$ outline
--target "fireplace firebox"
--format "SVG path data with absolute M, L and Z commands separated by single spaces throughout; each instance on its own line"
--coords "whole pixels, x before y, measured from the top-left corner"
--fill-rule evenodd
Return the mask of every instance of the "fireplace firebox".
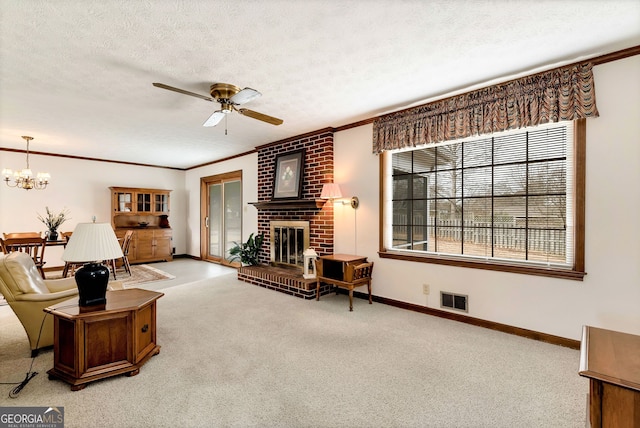
M 296 267 L 302 269 L 304 268 L 304 251 L 310 246 L 310 226 L 308 221 L 270 221 L 271 263 L 277 266 Z

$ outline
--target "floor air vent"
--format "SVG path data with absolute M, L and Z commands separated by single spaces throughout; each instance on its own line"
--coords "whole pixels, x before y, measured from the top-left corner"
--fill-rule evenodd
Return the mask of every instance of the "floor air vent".
M 445 292 L 441 292 L 441 308 L 447 308 L 468 312 L 468 295 L 461 295 Z

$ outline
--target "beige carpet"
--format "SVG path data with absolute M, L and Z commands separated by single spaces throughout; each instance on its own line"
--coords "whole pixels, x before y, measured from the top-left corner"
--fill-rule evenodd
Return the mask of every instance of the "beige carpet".
M 486 427 L 585 427 L 587 380 L 578 375 L 579 351 L 439 318 L 356 299 L 353 312 L 348 312 L 348 296 L 330 294 L 317 301 L 307 301 L 236 280 L 236 273 L 162 289 L 165 295 L 158 300 L 158 343 L 163 348 L 133 377 L 119 376 L 89 384 L 85 389 L 74 393 L 61 381 L 47 379 L 46 371 L 53 366 L 53 351 L 42 352 L 35 360 L 33 369 L 39 372 L 15 399 L 8 398 L 10 385 L 0 385 L 0 406 L 64 406 L 66 428 L 83 427 L 127 428 L 146 427 Z M 0 307 L 0 382 L 21 381 L 31 365 L 27 337 L 9 307 Z

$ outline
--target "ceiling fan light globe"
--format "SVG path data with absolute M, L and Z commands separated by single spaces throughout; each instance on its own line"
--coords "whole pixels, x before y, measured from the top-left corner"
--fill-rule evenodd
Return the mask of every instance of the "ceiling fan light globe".
M 233 105 L 229 103 L 221 103 L 221 110 L 218 111 L 221 112 L 225 114 L 231 113 L 233 110 Z

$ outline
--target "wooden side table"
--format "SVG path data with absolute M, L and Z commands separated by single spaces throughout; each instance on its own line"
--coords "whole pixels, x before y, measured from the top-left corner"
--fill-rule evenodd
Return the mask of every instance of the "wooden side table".
M 320 284 L 325 283 L 333 285 L 337 287 L 347 288 L 349 293 L 349 310 L 353 311 L 353 292 L 354 288 L 359 286 L 368 285 L 369 304 L 372 304 L 371 287 L 371 272 L 373 268 L 373 263 L 367 263 L 367 258 L 362 256 L 343 254 L 332 254 L 334 255 L 320 256 L 316 263 L 317 284 L 316 291 L 316 300 L 320 299 Z
M 156 344 L 156 301 L 165 294 L 136 288 L 114 291 L 107 291 L 106 297 L 107 301 L 106 305 L 89 307 L 78 307 L 77 299 L 66 301 L 44 309 L 54 317 L 54 367 L 48 371 L 49 379 L 59 379 L 70 384 L 73 391 L 81 390 L 90 382 L 121 374 L 136 375 L 149 358 L 159 353 L 161 347 Z
M 581 345 L 580 367 L 579 374 L 590 379 L 589 408 L 588 426 L 595 428 L 606 427 L 622 428 L 627 427 L 640 427 L 640 336 L 602 329 L 588 326 L 584 326 L 583 331 Z

